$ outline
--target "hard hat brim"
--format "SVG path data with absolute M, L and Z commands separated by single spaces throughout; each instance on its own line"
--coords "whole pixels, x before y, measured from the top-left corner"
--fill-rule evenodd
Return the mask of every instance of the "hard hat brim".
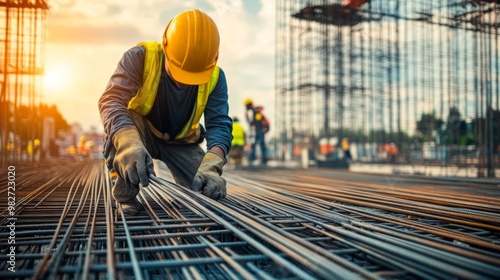
M 204 84 L 209 82 L 215 68 L 215 64 L 210 68 L 201 72 L 189 72 L 182 69 L 172 64 L 168 64 L 169 70 L 174 80 L 180 83 L 188 85 L 199 85 Z

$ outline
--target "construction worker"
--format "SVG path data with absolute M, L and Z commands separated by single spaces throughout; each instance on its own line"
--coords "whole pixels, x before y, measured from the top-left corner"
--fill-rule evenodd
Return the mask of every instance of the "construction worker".
M 346 160 L 352 160 L 352 157 L 350 151 L 350 144 L 348 138 L 346 138 L 344 137 L 341 141 L 341 147 L 344 153 L 344 156 Z
M 261 152 L 261 165 L 267 165 L 267 150 L 265 140 L 265 135 L 269 130 L 269 123 L 267 119 L 264 115 L 262 106 L 253 106 L 253 99 L 247 98 L 244 102 L 246 109 L 246 117 L 251 129 L 253 139 L 251 145 L 250 162 L 253 162 L 256 158 L 256 152 L 257 146 L 260 146 Z
M 388 147 L 388 151 L 387 149 L 388 155 L 388 161 L 391 163 L 395 163 L 399 152 L 399 150 L 395 143 L 391 142 Z
M 89 155 L 89 151 L 87 145 L 86 146 L 87 139 L 85 135 L 84 135 L 80 137 L 77 147 L 77 152 L 80 158 L 88 157 Z
M 34 139 L 33 143 L 34 147 L 34 153 L 35 159 L 40 160 L 41 158 L 41 141 L 38 139 Z
M 27 151 L 28 159 L 31 160 L 33 155 L 33 150 L 34 150 L 33 146 L 33 142 L 30 140 L 29 139 L 27 146 Z
M 237 117 L 233 117 L 233 124 L 232 135 L 233 137 L 231 150 L 229 156 L 231 163 L 235 166 L 241 166 L 244 154 L 244 147 L 246 143 L 246 136 L 245 131 L 242 125 Z
M 14 144 L 10 139 L 8 143 L 7 141 L 7 148 L 8 158 L 9 160 L 13 160 L 14 156 Z
M 142 42 L 125 52 L 99 101 L 99 108 L 106 135 L 103 153 L 112 176 L 114 170 L 117 175 L 112 192 L 115 199 L 120 203 L 125 214 L 134 215 L 144 208 L 135 197 L 139 192 L 139 185 L 147 187 L 150 176 L 155 176 L 152 158 L 165 162 L 177 183 L 214 199 L 220 199 L 226 197 L 226 181 L 221 176 L 231 144 L 232 121 L 228 114 L 229 109 L 226 79 L 223 71 L 216 65 L 219 52 L 219 33 L 215 23 L 205 12 L 195 9 L 182 12 L 173 18 L 166 27 L 162 42 Z M 198 145 L 206 138 L 207 153 Z M 205 128 L 198 122 L 204 114 Z
M 66 152 L 70 157 L 71 158 L 76 160 L 77 158 L 77 148 L 73 145 L 72 145 L 66 149 Z

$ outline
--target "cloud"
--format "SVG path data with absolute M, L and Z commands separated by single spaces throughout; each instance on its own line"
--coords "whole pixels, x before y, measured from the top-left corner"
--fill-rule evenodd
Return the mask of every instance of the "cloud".
M 100 25 L 90 24 L 53 24 L 49 26 L 49 31 L 47 35 L 47 39 L 50 43 L 57 44 L 63 44 L 94 45 L 98 46 L 108 44 L 130 44 L 133 42 L 139 42 L 142 38 L 146 37 L 136 26 L 129 24 L 120 24 L 112 26 L 106 26 L 104 27 Z
M 257 8 L 251 14 L 243 1 L 229 0 L 225 1 L 213 0 L 213 4 L 215 8 L 215 15 L 212 15 L 218 25 L 221 36 L 221 46 L 219 64 L 224 70 L 226 74 L 229 92 L 230 114 L 244 119 L 244 111 L 243 100 L 249 97 L 253 99 L 255 103 L 265 105 L 265 112 L 273 121 L 274 109 L 274 6 L 273 1 L 262 1 L 253 8 Z

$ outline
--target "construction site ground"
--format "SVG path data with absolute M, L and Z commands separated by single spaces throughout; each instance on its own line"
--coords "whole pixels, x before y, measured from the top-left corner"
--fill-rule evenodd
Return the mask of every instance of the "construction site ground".
M 142 188 L 138 197 L 145 210 L 138 216 L 125 216 L 113 199 L 106 168 L 102 160 L 74 161 L 65 160 L 41 162 L 4 167 L 0 175 L 1 250 L 0 279 L 497 279 L 500 274 L 500 181 L 459 178 L 436 178 L 406 174 L 372 174 L 321 168 L 256 168 L 226 169 L 223 175 L 227 182 L 227 198 L 216 201 L 176 184 L 165 166 L 155 161 L 156 175 L 148 187 Z

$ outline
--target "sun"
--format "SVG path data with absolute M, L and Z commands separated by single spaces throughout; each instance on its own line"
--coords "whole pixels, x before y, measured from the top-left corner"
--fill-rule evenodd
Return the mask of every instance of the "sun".
M 69 81 L 71 70 L 69 66 L 65 64 L 59 64 L 53 65 L 48 66 L 45 72 L 43 79 L 43 86 L 45 93 L 50 94 L 58 94 L 62 92 L 66 91 L 69 85 Z

